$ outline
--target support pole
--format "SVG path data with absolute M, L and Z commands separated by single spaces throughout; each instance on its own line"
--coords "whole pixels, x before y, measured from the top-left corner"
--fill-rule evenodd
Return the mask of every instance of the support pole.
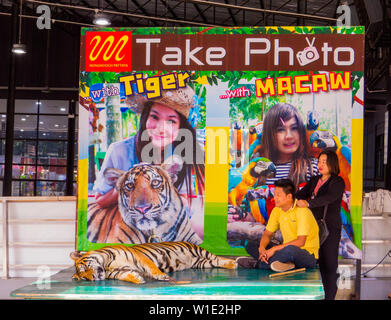
M 69 102 L 68 121 L 68 134 L 67 157 L 67 162 L 66 195 L 71 197 L 73 194 L 73 170 L 74 166 L 75 144 L 75 117 L 76 103 L 73 99 Z
M 6 130 L 5 153 L 4 179 L 3 186 L 3 196 L 11 196 L 12 190 L 12 171 L 13 149 L 14 127 L 15 99 L 16 70 L 16 59 L 15 54 L 12 53 L 11 49 L 14 43 L 17 43 L 18 28 L 18 24 L 19 6 L 19 1 L 13 1 L 12 14 L 11 41 L 9 52 L 10 57 L 9 70 L 9 79 L 8 90 L 7 107 Z

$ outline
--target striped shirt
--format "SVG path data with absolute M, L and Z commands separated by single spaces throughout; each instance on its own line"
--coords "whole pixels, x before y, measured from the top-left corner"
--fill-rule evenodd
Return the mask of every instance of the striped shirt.
M 266 181 L 266 185 L 272 185 L 278 180 L 284 178 L 289 178 L 289 174 L 291 166 L 291 162 L 287 162 L 289 163 L 279 164 L 275 165 L 276 169 L 276 173 L 275 177 L 267 179 Z M 319 173 L 317 163 L 318 165 L 318 161 L 315 157 L 311 159 L 312 167 L 312 176 L 310 168 L 308 168 L 307 173 L 307 181 L 313 176 L 318 175 Z

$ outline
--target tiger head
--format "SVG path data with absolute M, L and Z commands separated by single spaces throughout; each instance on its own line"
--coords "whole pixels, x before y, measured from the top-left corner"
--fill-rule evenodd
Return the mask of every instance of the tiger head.
M 75 264 L 76 272 L 72 278 L 78 280 L 88 280 L 92 281 L 97 280 L 105 280 L 105 270 L 103 266 L 103 261 L 99 261 L 103 258 L 101 256 L 88 253 L 82 253 L 79 251 L 75 251 L 70 254 L 70 257 L 74 260 Z
M 152 231 L 158 227 L 176 218 L 177 208 L 182 206 L 179 194 L 173 184 L 176 178 L 176 175 L 182 167 L 183 162 L 180 157 L 173 156 L 160 166 L 150 164 L 142 163 L 134 165 L 129 171 L 124 171 L 112 168 L 107 168 L 104 173 L 105 178 L 107 183 L 115 186 L 119 194 L 118 199 L 118 206 L 123 220 L 126 224 L 136 226 L 137 229 L 145 232 Z

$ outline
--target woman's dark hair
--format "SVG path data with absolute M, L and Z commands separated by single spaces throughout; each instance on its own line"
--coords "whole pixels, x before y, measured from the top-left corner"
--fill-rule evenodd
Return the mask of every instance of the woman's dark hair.
M 292 180 L 288 179 L 280 179 L 275 182 L 275 187 L 281 187 L 286 195 L 287 195 L 291 194 L 292 196 L 293 201 L 295 198 L 296 189 L 294 184 Z
M 179 191 L 184 183 L 186 187 L 186 192 L 191 201 L 193 195 L 191 185 L 192 187 L 192 174 L 195 174 L 197 186 L 199 194 L 204 195 L 204 174 L 205 170 L 204 161 L 204 152 L 196 139 L 196 131 L 190 124 L 185 117 L 185 116 L 177 112 L 180 120 L 179 128 L 189 130 L 192 136 L 193 154 L 192 160 L 189 164 L 185 161 L 181 170 L 177 175 L 178 179 L 174 183 L 174 185 Z M 140 126 L 136 140 L 136 154 L 139 160 L 143 161 L 141 156 L 143 148 L 150 142 L 150 139 L 146 141 L 141 138 L 142 134 L 140 134 L 146 130 L 146 123 L 151 109 L 153 105 L 153 102 L 147 102 L 144 107 L 140 117 Z M 185 137 L 180 140 L 176 140 L 168 147 L 172 149 L 172 154 L 175 154 L 175 148 L 184 141 Z M 200 158 L 202 158 L 202 163 L 196 163 L 196 159 Z
M 334 151 L 330 150 L 324 150 L 319 154 L 318 159 L 319 160 L 321 155 L 326 155 L 327 159 L 327 165 L 330 173 L 336 175 L 337 175 L 340 173 L 339 162 L 337 154 Z
M 267 113 L 264 119 L 264 122 L 261 143 L 261 148 L 264 152 L 264 156 L 276 164 L 278 164 L 279 156 L 279 152 L 276 146 L 276 131 L 281 125 L 281 119 L 284 121 L 288 121 L 293 118 L 296 120 L 300 141 L 299 147 L 293 155 L 291 161 L 292 163 L 289 175 L 295 185 L 298 185 L 303 182 L 307 182 L 307 172 L 309 167 L 312 176 L 312 166 L 309 146 L 307 142 L 305 125 L 297 109 L 293 106 L 287 103 L 278 103 L 271 108 Z

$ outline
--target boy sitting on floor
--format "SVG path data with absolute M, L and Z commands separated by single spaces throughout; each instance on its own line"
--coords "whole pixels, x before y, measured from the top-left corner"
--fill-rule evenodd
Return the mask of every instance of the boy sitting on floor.
M 246 250 L 252 258 L 242 257 L 237 259 L 237 263 L 244 268 L 250 268 L 271 269 L 277 272 L 283 272 L 295 268 L 315 268 L 318 257 L 319 244 L 318 225 L 311 211 L 307 208 L 300 208 L 296 206 L 295 193 L 295 187 L 292 181 L 288 179 L 281 179 L 275 182 L 275 191 L 274 198 L 276 207 L 272 210 L 264 233 L 260 241 L 249 241 L 246 247 Z M 280 228 L 283 239 L 283 244 L 272 246 L 271 241 L 273 234 Z

